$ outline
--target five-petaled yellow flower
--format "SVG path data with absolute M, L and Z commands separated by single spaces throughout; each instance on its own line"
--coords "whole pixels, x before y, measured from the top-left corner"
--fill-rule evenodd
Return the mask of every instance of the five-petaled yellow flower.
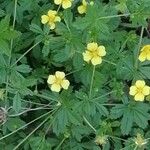
M 61 20 L 61 18 L 57 15 L 57 11 L 51 10 L 49 10 L 47 14 L 48 15 L 42 15 L 41 18 L 41 22 L 44 24 L 48 24 L 50 27 L 50 29 L 54 29 L 55 28 L 55 24 L 56 22 L 60 22 Z
M 65 73 L 64 72 L 56 71 L 55 75 L 49 75 L 47 82 L 47 83 L 51 85 L 51 90 L 56 92 L 60 92 L 61 88 L 66 89 L 64 90 L 68 89 L 68 88 L 70 84 L 70 83 L 65 77 Z
M 54 0 L 54 3 L 57 5 L 62 5 L 63 8 L 66 9 L 71 7 L 72 5 L 72 1 L 74 0 Z
M 84 53 L 83 51 L 83 57 L 84 61 L 89 62 L 90 60 L 93 65 L 97 65 L 102 63 L 102 57 L 106 55 L 105 47 L 103 46 L 98 46 L 98 44 L 94 42 L 90 43 L 87 45 L 87 49 Z
M 139 59 L 142 63 L 143 62 L 146 60 L 150 60 L 150 45 L 145 45 L 141 50 L 139 57 Z
M 86 0 L 82 0 L 82 6 L 81 4 L 78 8 L 78 12 L 81 14 L 87 13 L 86 12 L 87 8 L 87 4 Z
M 129 94 L 133 96 L 134 96 L 135 101 L 144 101 L 145 96 L 146 96 L 150 94 L 150 87 L 145 84 L 145 81 L 141 80 L 137 80 L 135 84 L 135 85 L 130 87 L 130 91 Z

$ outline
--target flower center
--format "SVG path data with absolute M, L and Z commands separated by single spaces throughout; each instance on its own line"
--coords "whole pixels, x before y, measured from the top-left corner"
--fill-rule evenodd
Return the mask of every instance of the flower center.
M 49 18 L 49 22 L 52 22 L 53 23 L 55 19 L 55 15 L 50 15 Z
M 97 51 L 92 51 L 94 52 L 91 52 L 92 57 L 97 57 L 98 55 Z
M 55 83 L 60 85 L 63 80 L 62 78 L 57 78 Z
M 142 93 L 143 92 L 143 88 L 137 88 L 137 93 Z

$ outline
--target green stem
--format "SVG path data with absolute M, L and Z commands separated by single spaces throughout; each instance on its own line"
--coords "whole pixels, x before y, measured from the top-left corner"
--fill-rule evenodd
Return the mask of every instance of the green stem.
M 45 120 L 40 123 L 30 134 L 27 135 L 29 136 L 27 136 L 16 146 L 15 147 L 13 150 L 17 150 L 29 137 L 43 125 L 50 117 L 49 115 Z
M 56 113 L 58 109 L 57 109 L 53 111 L 51 115 L 50 115 L 36 127 L 30 134 L 27 134 L 29 135 L 25 137 L 13 150 L 17 150 L 19 147 L 20 146 L 34 133 L 35 132 L 49 119 L 50 119 L 52 115 Z M 52 123 L 54 119 L 53 117 L 52 121 Z M 52 112 L 47 112 L 50 113 Z
M 121 17 L 130 16 L 132 14 L 128 13 L 130 14 L 122 14 L 118 15 L 106 16 L 98 18 L 97 20 L 105 19 L 114 18 Z
M 59 150 L 59 149 L 66 139 L 66 138 L 65 136 L 56 148 L 55 150 Z
M 112 91 L 105 94 L 93 99 L 94 101 L 101 98 L 105 97 L 113 93 L 117 92 L 117 90 Z
M 34 96 L 36 96 L 40 98 L 42 98 L 49 101 L 51 100 L 52 101 L 58 102 L 58 101 L 54 99 L 44 95 L 40 94 L 34 94 Z
M 32 121 L 24 125 L 16 130 L 0 138 L 0 141 L 14 134 L 15 133 L 21 130 L 21 129 L 23 129 L 29 125 L 33 123 L 36 121 L 44 117 L 53 111 L 50 111 L 29 122 Z M 54 111 L 54 110 L 53 110 Z
M 83 118 L 84 120 L 93 131 L 96 132 L 96 130 L 91 124 L 85 117 L 84 115 Z
M 32 111 L 41 110 L 50 110 L 52 108 L 40 107 L 38 108 L 30 109 L 30 108 L 24 111 L 17 114 L 7 115 L 10 117 L 16 117 L 28 112 Z
M 103 59 L 103 61 L 112 65 L 116 66 L 116 64 L 110 61 Z
M 8 93 L 9 79 L 10 75 L 9 76 L 10 72 L 10 71 L 8 68 L 7 72 L 6 83 L 6 87 L 5 100 L 7 103 Z M 15 0 L 14 7 L 14 12 L 13 17 L 14 15 L 13 22 L 13 31 L 15 27 L 16 18 L 16 14 L 17 4 L 17 0 Z M 13 39 L 11 39 L 10 48 L 10 54 L 8 60 L 8 67 L 10 67 L 11 61 L 11 57 L 13 46 Z
M 67 76 L 76 72 L 78 72 L 82 70 L 83 69 L 77 69 L 71 72 L 66 74 L 66 76 Z
M 15 61 L 17 62 L 14 62 L 14 65 L 13 63 L 11 67 L 14 67 L 25 55 L 29 53 L 32 49 L 38 45 L 41 41 L 40 41 L 35 44 L 30 48 L 23 54 Z
M 138 50 L 136 54 L 136 56 L 135 60 L 136 58 L 135 63 L 135 67 L 137 71 L 138 67 L 138 58 L 141 46 L 143 35 L 144 31 L 144 27 L 142 27 L 140 37 L 138 46 Z
M 121 138 L 114 136 L 109 135 L 107 136 L 111 138 L 114 139 L 112 138 L 117 139 L 125 142 L 128 141 Z
M 94 65 L 93 69 L 91 81 L 90 85 L 89 98 L 91 98 L 92 91 L 94 78 L 95 72 L 95 67 Z
M 61 5 L 61 3 L 58 7 L 57 12 L 58 13 L 60 9 Z

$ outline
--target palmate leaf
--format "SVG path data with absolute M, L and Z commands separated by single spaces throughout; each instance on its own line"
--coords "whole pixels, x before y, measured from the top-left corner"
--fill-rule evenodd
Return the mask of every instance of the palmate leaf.
M 140 72 L 142 77 L 145 79 L 150 79 L 150 66 L 143 66 L 139 68 L 139 72 Z
M 35 136 L 37 137 L 31 137 L 29 140 L 30 148 L 31 146 L 32 150 L 36 150 L 34 149 L 39 150 L 43 150 L 47 149 L 51 150 L 51 145 L 44 137 L 40 136 Z
M 21 97 L 19 93 L 18 93 L 14 96 L 13 101 L 13 109 L 17 112 L 19 112 L 21 109 Z
M 71 124 L 69 123 L 72 123 L 76 125 L 79 125 L 80 124 L 77 118 L 76 114 L 73 113 L 72 110 L 70 110 L 66 108 L 63 108 L 59 109 L 57 113 L 55 113 L 57 114 L 53 116 L 55 117 L 52 127 L 53 127 L 53 131 L 58 135 L 61 133 L 65 133 L 63 132 L 65 131 L 67 126 Z
M 10 50 L 11 52 L 10 45 L 10 40 L 14 39 L 20 36 L 20 32 L 14 30 L 9 26 L 10 18 L 11 17 L 7 16 L 5 18 L 0 21 L 0 30 L 1 28 L 0 33 L 0 53 L 2 54 L 6 54 L 4 55 L 10 56 Z
M 121 117 L 122 115 L 123 117 L 121 119 L 121 130 L 122 134 L 127 134 L 125 135 L 129 134 L 133 125 L 134 122 L 138 127 L 140 127 L 144 129 L 146 128 L 148 124 L 148 120 L 150 119 L 150 114 L 148 113 L 149 109 L 149 108 L 146 104 L 142 103 L 138 102 L 140 103 L 136 102 L 138 103 L 131 103 L 127 105 L 123 104 L 118 105 L 113 108 L 112 107 L 111 113 L 111 117 L 115 119 L 117 119 Z

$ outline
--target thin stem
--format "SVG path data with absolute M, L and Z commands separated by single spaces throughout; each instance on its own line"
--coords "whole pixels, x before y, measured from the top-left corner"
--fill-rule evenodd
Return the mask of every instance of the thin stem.
M 33 95 L 41 98 L 42 98 L 46 100 L 50 100 L 58 102 L 58 101 L 54 99 L 44 95 L 40 94 L 35 94 Z
M 115 136 L 107 135 L 111 138 L 112 138 L 120 140 L 125 142 L 128 141 L 121 138 Z
M 128 14 L 122 14 L 118 15 L 106 16 L 98 18 L 97 20 L 105 19 L 114 18 L 121 17 L 125 17 L 131 15 L 130 13 Z
M 84 120 L 95 133 L 96 131 L 96 130 L 85 117 L 84 115 L 83 118 Z
M 75 70 L 71 72 L 66 74 L 66 76 L 67 76 L 76 72 L 78 72 L 82 70 L 83 69 L 79 69 Z
M 91 81 L 90 85 L 89 98 L 91 98 L 92 91 L 94 78 L 95 72 L 95 66 L 93 66 L 93 69 Z
M 130 37 L 129 35 L 122 45 L 119 51 L 120 52 L 122 52 L 125 47 L 127 43 L 130 38 Z
M 138 146 L 137 144 L 134 149 L 135 150 L 139 147 Z
M 50 103 L 48 104 L 43 104 L 35 102 L 23 100 L 24 99 L 20 100 L 23 101 L 23 102 L 32 104 L 40 106 L 45 106 L 50 105 Z
M 135 60 L 136 58 L 135 63 L 135 68 L 138 69 L 138 57 L 140 50 L 143 36 L 144 31 L 144 27 L 142 27 L 140 37 L 138 46 L 138 50 L 136 54 L 136 56 Z
M 10 70 L 7 70 L 6 84 L 6 90 L 5 97 L 5 101 L 7 101 L 8 95 L 8 89 L 9 83 L 9 79 L 10 75 L 9 77 Z M 16 19 L 16 14 L 17 4 L 17 0 L 15 0 L 14 7 L 14 12 L 13 17 L 14 15 L 13 22 L 13 27 L 12 27 L 14 31 Z M 10 65 L 11 61 L 11 57 L 13 45 L 13 39 L 11 39 L 10 48 L 10 54 L 8 60 L 8 66 L 9 64 L 8 68 Z
M 58 13 L 60 9 L 61 5 L 61 3 L 58 7 L 57 12 Z
M 66 20 L 64 19 L 66 26 L 70 34 L 71 34 L 71 31 L 69 26 Z
M 45 120 L 40 123 L 30 134 L 27 135 L 29 136 L 27 136 L 16 146 L 15 147 L 13 150 L 15 150 L 19 148 L 19 146 L 21 146 L 30 136 L 44 124 L 50 117 L 49 115 Z
M 110 61 L 103 59 L 103 61 L 112 65 L 116 66 L 116 64 Z
M 51 111 L 50 111 L 42 115 L 37 118 L 26 124 L 14 131 L 0 138 L 0 141 L 8 137 L 17 132 L 31 124 L 36 121 L 44 117 L 53 111 L 55 111 L 53 110 Z
M 17 148 L 22 145 L 29 137 L 43 125 L 47 120 L 51 118 L 52 115 L 56 113 L 58 109 L 57 109 L 43 121 L 29 134 L 27 134 L 29 135 L 25 137 L 13 150 L 19 149 Z M 54 119 L 53 117 L 52 121 L 52 123 Z M 50 113 L 50 112 L 49 111 L 49 113 Z
M 116 90 L 109 92 L 105 94 L 93 99 L 94 100 L 96 100 L 107 96 L 113 93 L 117 92 L 117 90 Z
M 57 147 L 56 146 L 55 150 L 59 150 L 59 149 L 66 139 L 66 137 L 64 137 Z
M 12 117 L 16 117 L 28 112 L 32 111 L 41 110 L 50 110 L 52 108 L 39 107 L 40 108 L 30 109 L 26 110 L 17 114 L 9 115 L 7 116 Z
M 14 65 L 13 63 L 11 67 L 14 67 L 25 55 L 29 53 L 32 49 L 38 45 L 41 41 L 40 41 L 35 44 L 30 48 L 23 54 L 15 61 L 17 62 L 14 62 Z

